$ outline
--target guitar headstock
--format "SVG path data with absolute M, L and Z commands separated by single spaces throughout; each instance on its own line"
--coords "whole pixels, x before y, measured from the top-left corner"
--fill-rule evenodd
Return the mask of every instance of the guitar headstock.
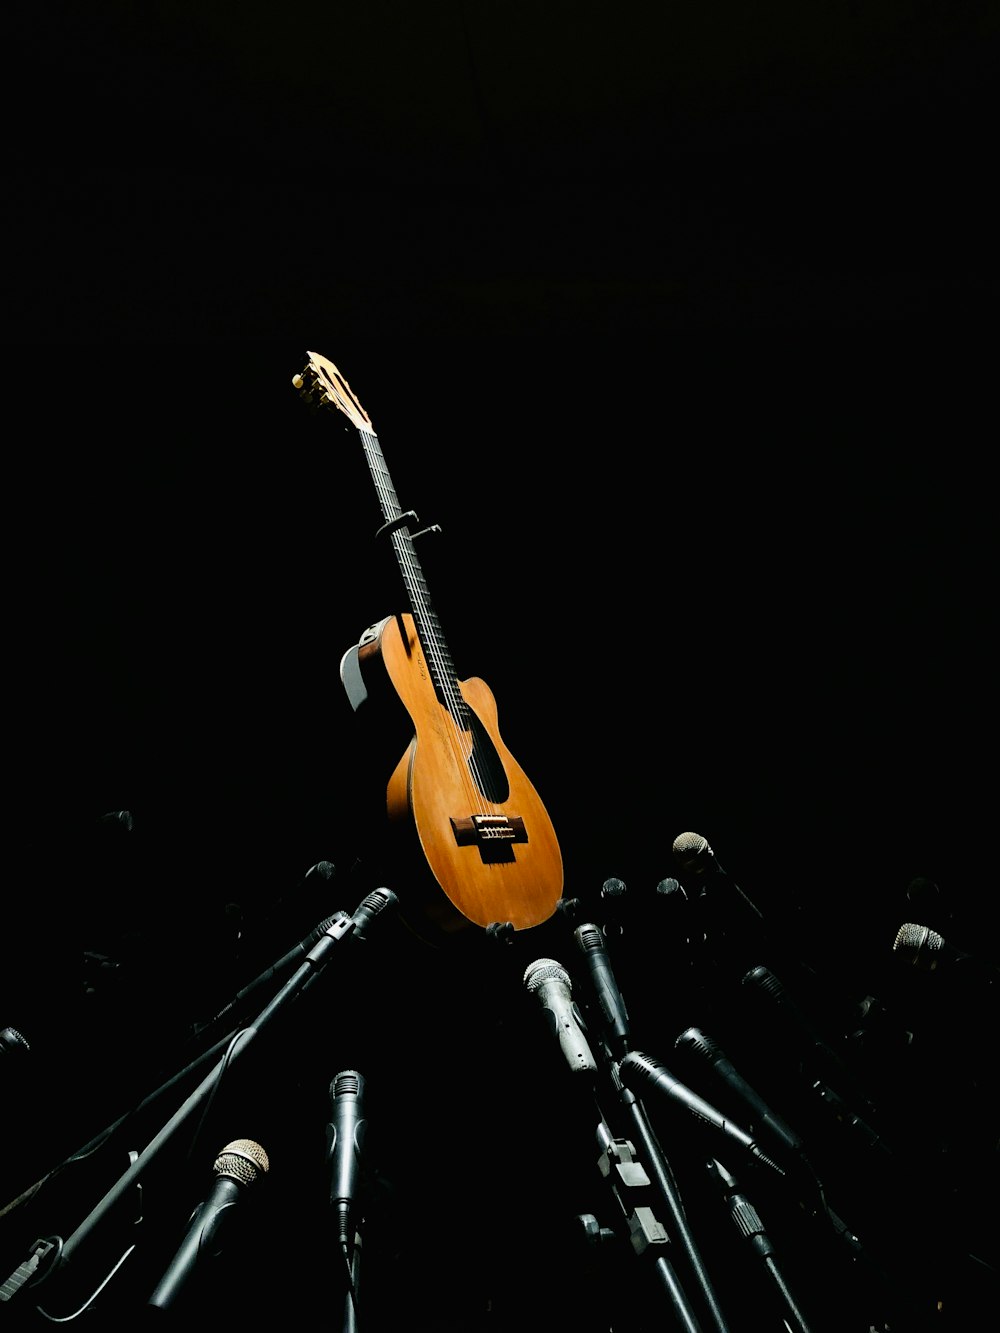
M 293 376 L 293 386 L 300 391 L 307 401 L 316 405 L 333 407 L 345 414 L 358 430 L 372 429 L 371 421 L 347 382 L 331 360 L 310 350 L 307 354 L 309 359 L 304 371 Z

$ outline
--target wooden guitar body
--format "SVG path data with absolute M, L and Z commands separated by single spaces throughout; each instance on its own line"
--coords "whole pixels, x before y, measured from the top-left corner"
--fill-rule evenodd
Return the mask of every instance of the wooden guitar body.
M 433 875 L 433 884 L 419 890 L 420 914 L 446 933 L 509 921 L 516 931 L 541 924 L 553 914 L 564 890 L 562 855 L 546 809 L 534 787 L 500 736 L 495 698 L 483 680 L 473 677 L 457 683 L 469 710 L 468 725 L 461 727 L 437 697 L 412 616 L 406 614 L 385 619 L 358 647 L 357 663 L 365 682 L 384 672 L 415 730 L 386 786 L 386 812 L 396 837 L 410 843 Z

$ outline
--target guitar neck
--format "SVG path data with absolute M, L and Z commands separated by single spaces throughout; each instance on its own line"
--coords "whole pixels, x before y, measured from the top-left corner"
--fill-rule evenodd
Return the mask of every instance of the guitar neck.
M 442 702 L 464 726 L 468 707 L 458 687 L 455 669 L 415 546 L 408 520 L 415 518 L 402 509 L 376 434 L 369 428 L 359 427 L 358 431 L 378 498 L 383 521 L 383 532 L 387 534 L 398 564 L 419 639 L 422 645 L 436 693 Z

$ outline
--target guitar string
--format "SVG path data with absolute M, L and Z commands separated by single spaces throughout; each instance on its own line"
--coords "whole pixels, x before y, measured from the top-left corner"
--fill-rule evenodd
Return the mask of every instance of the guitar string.
M 439 649 L 440 625 L 430 601 L 409 530 L 405 528 L 392 533 L 390 539 L 396 553 L 413 601 L 423 598 L 419 614 L 415 616 L 419 633 L 421 621 L 425 627 L 422 641 L 435 669 L 441 692 L 445 699 L 451 722 L 449 733 L 451 748 L 469 800 L 469 809 L 481 815 L 487 814 L 480 782 L 470 781 L 470 775 L 474 776 L 475 758 L 474 747 L 466 756 L 460 719 L 468 715 L 468 706 L 458 690 L 455 672 Z M 379 498 L 384 521 L 390 522 L 400 517 L 402 512 L 378 439 L 369 419 L 336 367 L 321 365 L 317 369 L 333 392 L 328 396 L 336 407 L 342 410 L 358 431 Z
M 424 629 L 424 647 L 445 701 L 450 720 L 449 741 L 473 812 L 482 815 L 488 813 L 479 786 L 471 780 L 468 760 L 463 743 L 464 730 L 459 721 L 468 707 L 458 691 L 453 668 L 449 669 L 436 632 L 441 627 L 430 600 L 422 570 L 408 528 L 404 527 L 391 533 L 391 541 L 404 574 L 418 620 Z M 393 521 L 401 516 L 402 510 L 375 432 L 359 429 L 385 522 Z
M 417 617 L 418 627 L 423 629 L 421 638 L 449 714 L 449 742 L 460 772 L 471 810 L 483 815 L 482 794 L 476 784 L 470 781 L 468 761 L 471 753 L 466 753 L 465 729 L 460 725 L 467 706 L 457 690 L 454 670 L 442 648 L 439 621 L 430 600 L 426 584 L 408 528 L 403 527 L 392 534 L 392 542 L 404 574 Z M 387 519 L 398 517 L 402 511 L 386 470 L 385 482 L 392 501 L 392 513 L 386 512 Z

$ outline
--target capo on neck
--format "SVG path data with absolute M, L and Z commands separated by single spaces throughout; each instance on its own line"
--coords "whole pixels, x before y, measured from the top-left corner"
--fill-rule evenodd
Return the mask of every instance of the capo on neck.
M 415 511 L 407 511 L 396 518 L 382 525 L 375 534 L 376 542 L 381 537 L 389 535 L 410 523 L 419 523 L 419 519 Z M 441 527 L 437 524 L 433 524 L 411 535 L 411 541 L 430 533 L 441 533 Z

